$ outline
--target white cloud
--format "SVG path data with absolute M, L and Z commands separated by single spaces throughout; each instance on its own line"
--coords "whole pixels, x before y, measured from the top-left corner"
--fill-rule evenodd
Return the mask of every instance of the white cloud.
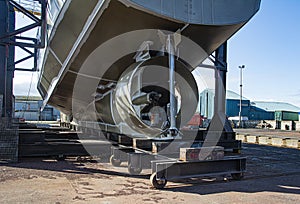
M 22 95 L 27 96 L 28 94 L 29 93 L 31 95 L 40 95 L 37 90 L 37 73 L 23 72 L 15 72 L 14 82 L 13 91 L 14 95 Z M 32 79 L 32 83 L 31 83 L 31 79 Z M 30 87 L 30 83 L 31 85 L 31 89 Z M 30 90 L 30 92 L 29 92 L 29 88 Z M 33 73 L 33 77 L 32 75 Z

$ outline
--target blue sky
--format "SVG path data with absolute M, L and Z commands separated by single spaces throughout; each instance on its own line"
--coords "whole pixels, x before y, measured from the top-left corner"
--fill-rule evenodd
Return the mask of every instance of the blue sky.
M 292 103 L 300 107 L 300 83 L 299 79 L 300 75 L 300 0 L 262 0 L 260 11 L 255 15 L 251 21 L 229 40 L 228 49 L 228 89 L 239 92 L 239 71 L 238 66 L 243 64 L 247 67 L 243 71 L 243 95 L 251 100 L 283 101 Z
M 244 64 L 246 67 L 243 72 L 243 95 L 253 101 L 278 101 L 289 102 L 300 107 L 300 81 L 299 83 L 300 70 L 300 0 L 262 0 L 260 11 L 254 17 L 254 18 L 229 40 L 228 47 L 228 69 L 227 88 L 238 93 L 239 91 L 239 71 L 238 66 Z M 27 95 L 31 74 L 27 73 L 17 72 L 15 78 L 14 93 L 17 95 Z M 35 73 L 32 80 L 34 80 L 33 87 L 30 93 L 32 95 L 37 95 L 36 84 L 37 77 Z M 22 25 L 23 20 L 19 15 L 19 21 Z

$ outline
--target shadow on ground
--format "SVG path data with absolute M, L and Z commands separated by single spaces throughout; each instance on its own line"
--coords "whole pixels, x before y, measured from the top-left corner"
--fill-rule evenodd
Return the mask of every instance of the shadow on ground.
M 263 192 L 277 192 L 295 194 L 300 194 L 300 151 L 296 149 L 289 149 L 266 146 L 253 145 L 245 144 L 242 156 L 247 156 L 247 172 L 243 181 L 234 181 L 229 178 L 226 182 L 223 178 L 197 179 L 190 179 L 173 182 L 168 183 L 166 187 L 163 191 L 180 192 L 184 192 L 202 195 L 211 194 L 215 194 L 227 192 L 244 192 L 248 193 Z M 40 170 L 50 172 L 62 173 L 62 177 L 70 174 L 75 175 L 80 177 L 85 175 L 90 176 L 99 175 L 113 177 L 114 176 L 129 177 L 133 179 L 137 179 L 148 180 L 149 175 L 145 174 L 134 176 L 130 175 L 126 172 L 127 168 L 125 164 L 117 168 L 111 168 L 106 159 L 96 163 L 94 160 L 78 161 L 73 158 L 69 158 L 64 161 L 59 161 L 47 158 L 31 158 L 22 160 L 18 163 L 12 164 L 0 164 L 0 167 L 2 180 L 8 176 L 7 171 L 13 176 L 12 169 L 19 169 L 23 174 L 27 170 Z M 32 175 L 37 172 L 31 172 Z

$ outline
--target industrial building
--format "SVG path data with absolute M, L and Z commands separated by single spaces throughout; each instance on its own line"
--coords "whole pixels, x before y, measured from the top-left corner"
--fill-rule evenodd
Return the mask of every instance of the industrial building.
M 241 114 L 243 118 L 247 118 L 249 120 L 275 120 L 275 111 L 286 111 L 300 113 L 300 107 L 288 103 L 282 102 L 276 102 L 256 101 L 252 101 L 242 96 L 242 110 Z M 213 118 L 214 102 L 214 95 L 215 93 L 213 89 L 206 89 L 200 93 L 200 109 L 201 115 L 209 119 Z M 229 117 L 235 117 L 239 115 L 240 103 L 240 95 L 232 91 L 228 90 L 226 92 L 226 115 Z
M 215 93 L 214 89 L 206 89 L 200 93 L 199 113 L 201 111 L 201 115 L 208 119 L 212 119 L 212 118 L 214 114 L 214 97 Z M 240 99 L 240 98 L 239 94 L 229 90 L 227 90 L 226 93 L 226 115 L 229 117 L 234 117 L 239 115 Z M 242 97 L 242 116 L 248 116 L 250 109 L 250 100 L 244 97 Z
M 28 96 L 30 97 L 24 96 L 16 96 L 15 101 L 15 117 L 18 118 L 24 119 L 27 121 L 55 121 L 59 119 L 60 117 L 60 112 L 56 109 L 50 105 L 46 105 L 42 112 L 40 110 L 43 102 L 41 97 L 39 96 Z

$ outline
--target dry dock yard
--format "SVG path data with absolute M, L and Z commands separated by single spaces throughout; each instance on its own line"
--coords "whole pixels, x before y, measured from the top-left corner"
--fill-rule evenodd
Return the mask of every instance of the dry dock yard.
M 261 0 L 228 0 L 224 1 L 170 0 L 151 1 L 139 0 L 101 0 L 95 1 L 49 0 L 0 0 L 0 204 L 28 203 L 57 204 L 82 203 L 109 204 L 167 204 L 171 203 L 198 204 L 241 204 L 300 204 L 300 132 L 249 129 L 233 131 L 229 118 L 239 116 L 239 127 L 246 127 L 244 120 L 249 118 L 251 127 L 258 121 L 264 121 L 259 127 L 280 127 L 286 130 L 298 130 L 300 109 L 260 108 L 258 102 L 251 102 L 242 95 L 244 68 L 254 73 L 247 72 L 245 84 L 257 93 L 262 90 L 269 94 L 275 92 L 277 97 L 290 99 L 279 92 L 299 97 L 300 92 L 293 76 L 298 76 L 295 69 L 289 71 L 288 83 L 280 79 L 280 86 L 269 84 L 258 85 L 258 80 L 269 79 L 278 80 L 265 68 L 268 63 L 279 76 L 285 79 L 276 69 L 283 67 L 297 67 L 291 64 L 280 65 L 280 61 L 288 63 L 282 56 L 293 56 L 282 49 L 283 44 L 296 44 L 295 40 L 286 29 L 278 26 L 295 27 L 297 17 L 288 18 L 273 14 L 298 13 L 283 9 L 287 6 L 279 6 L 280 10 L 269 12 L 274 22 L 261 21 L 264 25 L 254 33 L 249 33 L 251 46 L 240 43 L 227 43 L 229 39 L 242 29 L 260 9 Z M 228 67 L 233 71 L 235 66 L 240 69 L 240 95 L 228 92 L 226 84 L 236 81 L 233 75 L 227 80 Z M 263 48 L 274 48 L 262 44 L 262 41 L 280 42 L 276 54 L 283 51 L 277 56 Z M 242 51 L 232 50 L 232 57 L 247 64 L 239 65 L 227 57 L 229 48 L 238 45 Z M 33 72 L 18 79 L 16 71 Z M 266 63 L 257 57 L 267 58 L 266 54 L 270 54 L 270 62 Z M 252 45 L 256 56 L 246 52 Z M 275 103 L 281 107 L 292 107 L 285 103 Z M 265 25 L 271 25 L 277 29 L 273 32 Z M 250 85 L 248 79 L 255 80 L 255 87 Z M 36 84 L 36 93 L 31 91 L 32 84 Z M 272 125 L 264 122 L 274 120 L 279 121 Z M 282 36 L 270 39 L 282 30 Z M 264 36 L 263 28 L 269 31 L 268 37 Z M 37 34 L 29 35 L 33 28 Z M 300 55 L 289 47 L 295 56 Z M 27 83 L 30 90 L 23 90 Z M 14 97 L 21 91 L 23 96 Z M 38 71 L 38 80 L 33 74 Z M 291 92 L 285 91 L 285 84 Z M 55 126 L 49 122 L 55 120 Z M 250 60 L 260 65 L 251 64 Z M 226 114 L 227 109 L 233 114 Z M 276 66 L 270 64 L 274 61 Z
M 268 146 L 261 146 L 254 144 L 244 144 L 242 154 L 242 156 L 247 156 L 247 172 L 244 179 L 239 181 L 233 181 L 229 175 L 223 175 L 226 177 L 207 177 L 199 179 L 193 179 L 183 180 L 176 182 L 168 182 L 167 186 L 162 190 L 157 190 L 150 187 L 149 182 L 149 177 L 150 171 L 144 169 L 141 175 L 137 176 L 132 176 L 128 175 L 125 163 L 120 167 L 112 167 L 105 158 L 94 160 L 84 159 L 79 161 L 72 157 L 68 158 L 64 161 L 58 161 L 54 159 L 45 158 L 23 159 L 19 163 L 11 164 L 0 164 L 0 193 L 1 203 L 101 203 L 105 204 L 114 203 L 227 203 L 300 203 L 300 151 L 296 149 L 284 148 Z

